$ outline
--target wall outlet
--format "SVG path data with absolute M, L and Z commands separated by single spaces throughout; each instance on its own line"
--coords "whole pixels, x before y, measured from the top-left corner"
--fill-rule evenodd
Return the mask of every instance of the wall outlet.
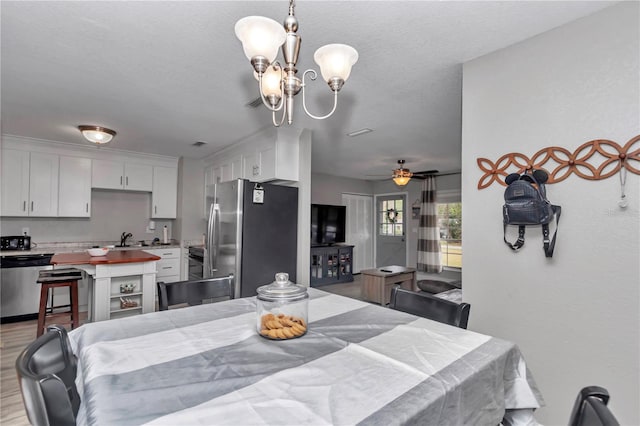
M 28 227 L 24 227 L 23 229 L 22 227 L 22 234 L 23 236 L 27 236 L 30 235 L 30 229 Z

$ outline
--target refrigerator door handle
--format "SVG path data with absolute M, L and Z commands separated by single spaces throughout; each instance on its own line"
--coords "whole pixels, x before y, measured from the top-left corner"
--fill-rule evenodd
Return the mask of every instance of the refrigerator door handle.
M 212 271 L 217 271 L 217 261 L 218 253 L 220 242 L 220 210 L 218 204 L 213 204 L 213 233 L 212 240 L 213 243 L 211 251 L 211 267 Z
M 214 249 L 213 244 L 213 231 L 214 223 L 213 225 L 214 211 L 214 203 L 210 203 L 209 216 L 207 230 L 206 247 L 206 261 L 207 267 L 205 273 L 205 277 L 210 277 L 213 269 L 212 257 L 212 253 Z

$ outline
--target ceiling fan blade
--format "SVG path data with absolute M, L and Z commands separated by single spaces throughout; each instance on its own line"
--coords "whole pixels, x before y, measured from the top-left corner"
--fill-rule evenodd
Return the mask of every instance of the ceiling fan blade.
M 413 175 L 429 175 L 436 174 L 440 171 L 436 170 L 426 170 L 428 171 L 423 171 L 413 172 Z

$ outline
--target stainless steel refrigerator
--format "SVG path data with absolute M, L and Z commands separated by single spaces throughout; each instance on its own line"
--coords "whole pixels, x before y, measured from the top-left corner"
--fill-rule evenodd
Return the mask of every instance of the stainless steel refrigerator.
M 204 278 L 233 274 L 235 281 L 235 298 L 254 296 L 258 287 L 272 282 L 277 272 L 288 272 L 291 281 L 296 281 L 297 248 L 297 218 L 298 188 L 272 184 L 251 182 L 244 179 L 239 179 L 207 186 L 207 204 L 209 213 L 205 243 Z

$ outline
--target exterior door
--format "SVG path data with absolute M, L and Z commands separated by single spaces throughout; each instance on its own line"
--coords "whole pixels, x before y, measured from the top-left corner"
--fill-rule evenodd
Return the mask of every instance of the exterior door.
M 354 245 L 352 259 L 352 272 L 357 273 L 364 269 L 370 269 L 375 267 L 373 256 L 373 242 L 374 240 L 372 232 L 373 228 L 373 197 L 368 195 L 346 194 L 342 193 L 342 204 L 346 206 L 346 244 Z
M 391 265 L 406 266 L 406 216 L 406 194 L 389 194 L 387 195 L 381 195 L 376 197 L 376 267 L 391 266 Z

